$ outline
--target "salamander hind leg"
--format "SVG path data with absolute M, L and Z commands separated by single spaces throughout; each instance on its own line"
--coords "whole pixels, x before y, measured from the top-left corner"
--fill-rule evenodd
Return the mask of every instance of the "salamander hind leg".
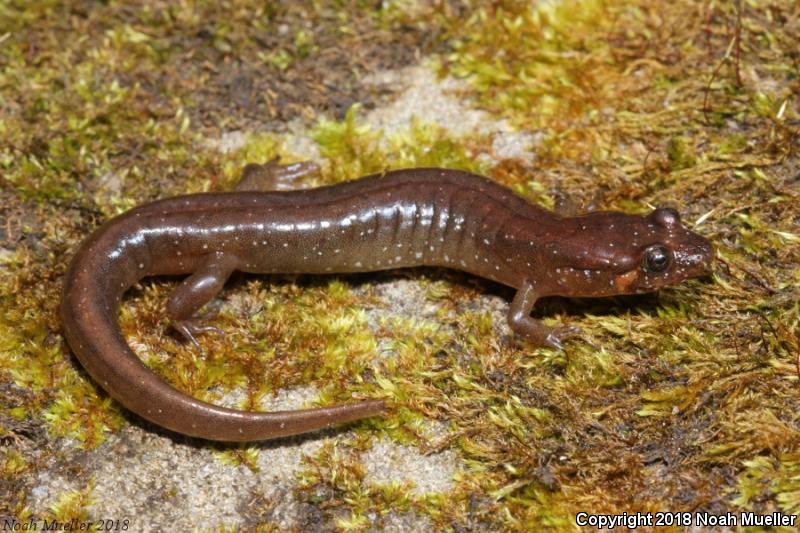
M 534 319 L 529 315 L 538 297 L 534 285 L 526 281 L 514 296 L 508 315 L 508 322 L 511 329 L 516 333 L 537 346 L 548 346 L 559 350 L 563 349 L 561 341 L 567 338 L 576 336 L 580 333 L 580 329 L 573 326 L 549 327 Z
M 202 324 L 215 312 L 200 314 L 196 313 L 218 293 L 219 293 L 230 275 L 236 268 L 236 258 L 219 254 L 208 256 L 198 269 L 181 283 L 170 296 L 167 305 L 167 312 L 174 328 L 197 347 L 201 348 L 195 335 L 208 332 L 223 333 L 218 328 Z
M 299 178 L 318 173 L 320 168 L 314 163 L 307 161 L 283 165 L 279 163 L 279 156 L 264 164 L 249 163 L 244 168 L 239 182 L 234 189 L 238 191 L 268 191 L 295 190 L 301 188 L 297 182 Z

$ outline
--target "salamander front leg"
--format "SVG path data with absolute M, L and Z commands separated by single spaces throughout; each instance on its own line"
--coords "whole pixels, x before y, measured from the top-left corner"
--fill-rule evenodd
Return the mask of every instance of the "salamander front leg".
M 302 177 L 319 172 L 319 168 L 315 163 L 307 161 L 283 165 L 279 164 L 279 156 L 264 164 L 249 163 L 244 168 L 239 182 L 234 189 L 238 191 L 268 191 L 295 190 L 299 189 L 297 180 Z
M 183 281 L 170 296 L 167 305 L 167 311 L 174 328 L 196 346 L 200 348 L 196 335 L 202 333 L 210 332 L 223 333 L 218 328 L 201 324 L 209 317 L 209 313 L 197 316 L 197 311 L 212 299 L 222 288 L 230 275 L 236 269 L 236 259 L 222 254 L 215 254 L 207 257 L 197 270 Z
M 549 346 L 559 350 L 563 349 L 561 342 L 563 339 L 577 335 L 581 330 L 573 326 L 565 326 L 554 328 L 546 326 L 539 321 L 532 318 L 530 314 L 535 303 L 538 298 L 534 285 L 526 281 L 516 294 L 511 304 L 508 316 L 508 322 L 511 329 L 531 343 L 540 346 Z

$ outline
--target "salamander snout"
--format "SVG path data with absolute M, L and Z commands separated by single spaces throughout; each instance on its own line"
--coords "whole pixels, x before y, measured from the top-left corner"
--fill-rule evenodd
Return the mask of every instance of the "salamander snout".
M 710 241 L 699 235 L 687 230 L 688 237 L 685 242 L 678 245 L 674 251 L 675 261 L 682 269 L 687 278 L 699 277 L 711 274 L 714 254 L 713 246 Z

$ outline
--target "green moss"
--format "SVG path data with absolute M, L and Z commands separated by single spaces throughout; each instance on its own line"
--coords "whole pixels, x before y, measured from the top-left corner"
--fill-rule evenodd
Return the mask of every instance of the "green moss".
M 582 113 L 598 99 L 595 81 L 608 55 L 608 47 L 591 28 L 606 22 L 604 4 L 589 0 L 530 5 L 516 1 L 497 2 L 490 6 L 475 4 L 471 17 L 466 21 L 453 19 L 454 50 L 445 64 L 449 71 L 458 76 L 467 77 L 480 96 L 482 103 L 492 109 L 501 110 L 517 123 L 536 128 Z M 576 48 L 585 53 L 572 55 Z
M 681 170 L 693 167 L 696 163 L 696 156 L 693 149 L 687 143 L 686 139 L 682 137 L 674 137 L 669 140 L 667 147 L 667 156 L 673 170 Z
M 359 120 L 359 105 L 350 107 L 342 121 L 320 120 L 311 133 L 326 161 L 324 176 L 331 182 L 337 182 L 391 169 L 416 166 L 439 166 L 481 172 L 486 171 L 486 165 L 475 160 L 465 146 L 464 139 L 452 138 L 445 129 L 414 119 L 407 130 L 401 130 L 386 139 L 380 131 L 375 131 Z
M 322 156 L 327 159 L 336 182 L 384 170 L 384 160 L 378 149 L 377 142 L 380 135 L 371 131 L 369 126 L 357 124 L 358 106 L 354 105 L 347 110 L 344 120 L 337 122 L 324 119 L 320 120 L 311 133 L 313 139 L 317 142 Z
M 3 456 L 2 466 L 0 469 L 6 479 L 19 476 L 29 468 L 29 464 L 23 455 L 14 449 L 9 449 L 4 451 Z
M 752 510 L 759 510 L 764 509 L 763 505 L 765 498 L 770 496 L 776 499 L 782 511 L 788 514 L 797 514 L 800 510 L 800 480 L 800 463 L 796 452 L 791 452 L 778 457 L 759 455 L 743 462 L 744 469 L 738 477 L 734 495 L 733 503 L 745 509 Z M 790 528 L 784 528 L 787 532 Z
M 732 154 L 737 153 L 743 150 L 747 143 L 746 137 L 742 134 L 735 133 L 723 138 L 719 145 L 719 150 L 721 154 Z
M 50 506 L 51 520 L 67 523 L 76 518 L 79 522 L 86 522 L 89 517 L 88 508 L 92 502 L 93 483 L 90 483 L 87 487 L 81 490 L 72 490 L 61 493 Z
M 254 473 L 258 473 L 260 470 L 257 464 L 259 453 L 257 448 L 250 446 L 242 446 L 234 449 L 227 449 L 219 451 L 216 455 L 218 459 L 224 464 L 232 466 L 244 466 Z

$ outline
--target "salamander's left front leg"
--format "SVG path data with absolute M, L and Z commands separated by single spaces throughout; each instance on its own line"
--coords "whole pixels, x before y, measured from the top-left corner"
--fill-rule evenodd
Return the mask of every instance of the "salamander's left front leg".
M 529 316 L 538 297 L 534 285 L 526 281 L 516 294 L 511 304 L 508 316 L 508 322 L 511 329 L 531 343 L 540 346 L 548 346 L 558 349 L 562 349 L 561 341 L 566 338 L 574 336 L 580 332 L 579 328 L 572 326 L 564 326 L 555 328 L 549 327 Z
M 236 268 L 237 260 L 233 257 L 220 254 L 210 254 L 195 272 L 188 277 L 174 290 L 167 303 L 167 312 L 172 322 L 174 328 L 182 334 L 197 347 L 201 347 L 196 338 L 197 334 L 208 332 L 222 332 L 217 328 L 201 324 L 208 316 L 198 316 L 196 312 L 212 299 L 222 288 L 230 275 Z

